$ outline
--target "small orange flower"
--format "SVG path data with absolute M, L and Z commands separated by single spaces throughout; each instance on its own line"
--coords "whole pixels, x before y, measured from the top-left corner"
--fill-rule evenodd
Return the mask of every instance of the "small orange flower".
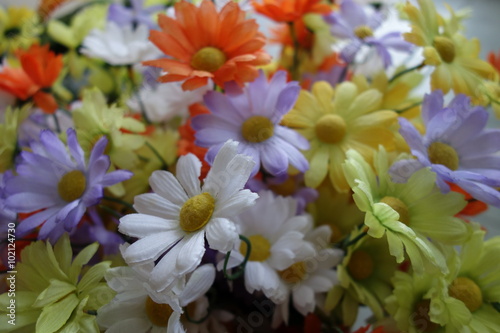
M 457 215 L 460 216 L 466 215 L 467 216 L 474 216 L 484 212 L 488 209 L 488 205 L 481 201 L 474 199 L 471 195 L 456 184 L 448 183 L 452 191 L 460 193 L 464 195 L 465 199 L 468 203 Z
M 292 22 L 301 19 L 304 15 L 309 13 L 324 14 L 331 12 L 332 8 L 327 4 L 320 2 L 323 0 L 263 0 L 263 3 L 254 2 L 252 3 L 256 11 L 261 14 L 264 15 L 277 22 Z
M 185 81 L 181 87 L 185 90 L 193 90 L 207 84 L 210 77 L 220 87 L 226 82 L 234 80 L 240 85 L 253 80 L 259 75 L 255 66 L 265 65 L 270 62 L 270 57 L 263 50 L 265 43 L 265 36 L 258 31 L 258 24 L 253 20 L 245 20 L 245 14 L 236 3 L 230 1 L 217 13 L 215 6 L 210 0 L 204 0 L 199 7 L 185 1 L 177 2 L 175 7 L 176 20 L 163 14 L 158 15 L 158 21 L 161 31 L 151 30 L 149 39 L 161 50 L 173 59 L 160 59 L 143 62 L 147 65 L 161 68 L 167 73 L 159 78 L 159 82 Z
M 5 66 L 0 74 L 0 89 L 9 93 L 13 95 L 22 100 L 26 100 L 33 95 L 38 91 L 40 87 L 34 83 L 22 68 L 14 68 Z
M 62 55 L 57 55 L 53 52 L 49 50 L 49 45 L 40 46 L 36 44 L 34 44 L 27 51 L 21 50 L 16 53 L 24 70 L 32 80 L 36 84 L 43 88 L 49 88 L 57 79 L 63 66 L 63 62 Z

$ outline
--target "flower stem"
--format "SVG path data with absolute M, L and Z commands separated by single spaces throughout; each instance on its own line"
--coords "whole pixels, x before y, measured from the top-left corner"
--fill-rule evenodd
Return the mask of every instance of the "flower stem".
M 102 199 L 118 203 L 128 208 L 133 211 L 135 211 L 134 207 L 129 203 L 123 200 L 116 198 L 107 196 L 103 196 L 103 198 Z
M 422 101 L 418 101 L 420 102 L 417 102 L 407 107 L 402 109 L 394 110 L 396 113 L 400 114 L 413 108 L 414 107 L 418 106 L 422 104 Z
M 356 243 L 367 235 L 367 231 L 364 231 L 361 233 L 353 239 L 352 240 L 348 240 L 342 247 L 343 249 L 347 249 L 350 246 Z
M 151 124 L 151 122 L 146 113 L 144 104 L 140 95 L 139 89 L 135 89 L 138 88 L 135 80 L 134 73 L 132 65 L 127 65 L 127 73 L 132 86 L 132 91 L 135 91 L 135 95 L 138 101 L 139 106 L 141 114 L 144 120 L 147 124 Z
M 119 219 L 123 216 L 116 211 L 108 207 L 103 205 L 99 205 L 99 207 L 116 218 Z
M 168 165 L 164 159 L 159 153 L 153 145 L 152 145 L 147 141 L 146 140 L 146 145 L 153 153 L 159 160 L 162 164 L 162 168 L 163 170 L 167 170 L 168 169 Z
M 408 68 L 398 73 L 392 77 L 389 81 L 389 83 L 393 82 L 393 81 L 402 76 L 406 74 L 415 70 L 417 70 L 425 66 L 425 65 L 422 61 L 422 63 L 413 67 Z
M 295 23 L 293 22 L 289 22 L 290 33 L 293 44 L 293 56 L 291 72 L 292 80 L 298 80 L 299 78 L 299 53 L 298 55 L 299 47 L 299 43 L 295 29 Z
M 243 261 L 237 268 L 238 269 L 236 273 L 229 275 L 227 272 L 227 266 L 231 251 L 227 252 L 224 262 L 223 271 L 224 277 L 228 279 L 229 280 L 234 280 L 242 276 L 244 272 L 247 261 L 248 262 L 251 252 L 251 243 L 249 239 L 242 235 L 239 235 L 240 240 L 241 240 L 246 243 L 247 247 L 247 251 L 245 255 L 245 257 Z

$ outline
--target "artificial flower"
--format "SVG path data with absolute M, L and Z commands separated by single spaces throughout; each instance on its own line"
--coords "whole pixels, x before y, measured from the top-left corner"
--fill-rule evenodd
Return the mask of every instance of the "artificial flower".
M 120 219 L 119 231 L 125 234 L 139 239 L 123 251 L 123 257 L 130 266 L 154 262 L 162 256 L 150 274 L 149 282 L 156 291 L 160 292 L 171 289 L 177 280 L 194 270 L 200 263 L 205 250 L 205 236 L 210 248 L 225 252 L 233 248 L 238 239 L 238 234 L 233 220 L 234 216 L 254 203 L 258 195 L 242 189 L 250 174 L 253 164 L 249 157 L 237 153 L 237 142 L 227 142 L 217 155 L 210 171 L 201 186 L 199 178 L 201 163 L 194 155 L 190 154 L 180 157 L 176 167 L 177 179 L 168 171 L 155 171 L 150 178 L 150 184 L 154 193 L 143 194 L 135 197 L 134 206 L 138 213 L 127 215 Z
M 423 137 L 407 119 L 400 118 L 400 132 L 410 146 L 412 153 L 417 159 L 399 161 L 391 170 L 393 177 L 396 181 L 402 181 L 419 169 L 427 167 L 436 173 L 436 183 L 445 194 L 450 188 L 448 183 L 456 184 L 475 198 L 486 203 L 500 207 L 500 194 L 495 187 L 500 186 L 500 157 L 496 155 L 500 148 L 497 144 L 500 140 L 500 129 L 486 129 L 489 114 L 484 108 L 477 106 L 472 106 L 468 97 L 464 95 L 458 95 L 444 108 L 443 92 L 435 91 L 425 96 L 422 111 L 422 116 L 427 130 Z
M 251 156 L 256 163 L 251 175 L 256 174 L 261 164 L 264 170 L 270 174 L 276 176 L 286 173 L 289 163 L 302 172 L 308 169 L 308 163 L 298 149 L 307 149 L 309 145 L 307 141 L 295 132 L 279 124 L 284 115 L 292 108 L 298 96 L 300 89 L 295 82 L 287 83 L 286 72 L 282 71 L 276 73 L 268 83 L 262 70 L 259 77 L 241 92 L 228 92 L 224 94 L 213 91 L 208 92 L 204 97 L 205 103 L 212 113 L 208 115 L 200 115 L 192 119 L 192 126 L 196 131 L 196 144 L 209 149 L 205 158 L 210 164 L 226 140 L 231 139 L 240 142 L 238 152 Z
M 363 7 L 352 0 L 343 0 L 340 6 L 340 10 L 325 16 L 325 20 L 331 25 L 331 31 L 332 35 L 343 40 L 348 40 L 349 42 L 342 50 L 340 54 L 343 60 L 348 63 L 353 63 L 357 54 L 361 49 L 363 45 L 373 47 L 383 62 L 385 69 L 392 64 L 392 58 L 389 49 L 407 52 L 411 49 L 412 45 L 404 40 L 399 32 L 391 32 L 379 37 L 374 36 L 375 31 L 380 25 L 382 21 L 381 13 L 375 12 L 368 16 Z
M 102 280 L 106 271 L 110 267 L 110 262 L 104 261 L 93 266 L 84 272 L 82 268 L 86 265 L 98 249 L 98 244 L 94 243 L 84 248 L 74 258 L 69 238 L 66 233 L 52 246 L 49 242 L 39 241 L 32 243 L 22 251 L 21 260 L 16 266 L 16 300 L 17 312 L 16 325 L 11 325 L 5 320 L 0 321 L 0 331 L 5 332 L 98 332 L 95 316 L 88 312 L 96 311 L 113 297 L 113 291 Z M 0 295 L 1 315 L 6 318 L 10 298 L 7 293 Z
M 108 22 L 104 30 L 93 29 L 84 39 L 82 45 L 81 53 L 86 55 L 91 58 L 101 59 L 112 65 L 130 65 L 142 61 L 157 58 L 160 54 L 159 50 L 151 43 L 147 39 L 150 30 L 147 25 L 140 25 L 134 28 L 131 24 L 124 26 L 120 26 L 113 22 Z
M 141 25 L 146 25 L 149 29 L 153 29 L 157 27 L 156 23 L 152 19 L 154 13 L 161 11 L 164 7 L 160 5 L 156 5 L 145 7 L 144 4 L 145 0 L 130 0 L 129 6 L 125 6 L 118 3 L 112 3 L 109 7 L 108 16 L 108 20 L 114 22 L 119 25 L 126 26 L 134 24 Z
M 245 288 L 250 293 L 261 291 L 274 302 L 278 304 L 287 301 L 289 290 L 281 283 L 279 272 L 287 269 L 295 263 L 303 261 L 314 256 L 316 252 L 312 244 L 304 240 L 305 232 L 310 229 L 311 221 L 307 215 L 296 215 L 296 201 L 289 197 L 275 196 L 271 191 L 261 191 L 255 205 L 238 216 L 237 220 L 239 233 L 249 240 L 251 248 L 250 255 L 244 271 Z M 232 250 L 225 269 L 234 268 L 242 262 L 249 248 L 246 242 L 239 241 Z M 222 269 L 222 261 L 217 268 Z
M 207 84 L 210 77 L 217 85 L 222 87 L 224 83 L 233 80 L 240 84 L 254 80 L 259 75 L 255 66 L 267 64 L 271 59 L 262 49 L 265 43 L 264 36 L 259 32 L 257 23 L 253 20 L 246 20 L 244 13 L 235 2 L 228 2 L 218 13 L 210 0 L 204 0 L 199 7 L 184 1 L 174 4 L 176 20 L 160 13 L 158 18 L 161 31 L 151 30 L 150 40 L 164 53 L 174 59 L 160 59 L 143 62 L 146 65 L 161 68 L 167 73 L 159 78 L 159 82 L 185 81 L 181 87 L 185 90 L 192 90 Z
M 13 109 L 9 107 L 6 111 L 4 117 L 5 117 L 4 122 L 0 123 L 0 173 L 2 173 L 9 169 L 14 165 L 15 155 L 18 143 L 18 129 L 22 122 L 28 115 L 29 107 L 25 107 L 21 109 Z
M 10 7 L 4 8 L 3 5 L 0 9 L 0 37 L 0 54 L 4 54 L 8 52 L 12 52 L 18 49 L 27 49 L 32 44 L 38 41 L 38 36 L 41 30 L 39 19 L 34 11 L 26 7 Z
M 438 269 L 446 273 L 447 269 L 443 254 L 431 240 L 440 242 L 440 244 L 459 244 L 468 238 L 469 234 L 465 224 L 462 220 L 454 217 L 467 204 L 461 194 L 453 192 L 443 195 L 435 185 L 435 175 L 427 169 L 422 169 L 412 175 L 406 183 L 394 183 L 388 174 L 389 163 L 386 151 L 382 148 L 374 158 L 375 172 L 357 151 L 352 150 L 348 152 L 348 158 L 344 165 L 346 177 L 354 193 L 353 197 L 359 209 L 366 213 L 364 223 L 369 228 L 367 232 L 370 237 L 381 238 L 385 235 L 389 244 L 390 254 L 395 256 L 398 263 L 404 261 L 406 252 L 412 263 L 412 267 L 419 275 L 425 271 L 429 272 Z
M 256 1 L 252 3 L 256 11 L 257 12 L 268 17 L 277 22 L 292 22 L 300 19 L 305 15 L 310 13 L 323 14 L 329 13 L 332 9 L 329 5 L 324 3 L 320 0 L 264 0 L 261 2 Z
M 350 148 L 355 149 L 368 159 L 372 157 L 374 150 L 381 144 L 392 148 L 394 135 L 389 126 L 396 122 L 397 114 L 392 111 L 379 109 L 383 97 L 375 88 L 359 93 L 358 89 L 352 82 L 344 82 L 338 85 L 335 90 L 327 82 L 318 82 L 313 85 L 311 92 L 302 90 L 294 107 L 283 119 L 283 124 L 296 130 L 300 134 L 310 141 L 310 149 L 303 152 L 311 165 L 305 173 L 305 185 L 315 188 L 328 176 L 335 189 L 340 192 L 344 192 L 350 189 L 343 173 L 341 164 L 346 159 L 346 153 Z
M 5 203 L 7 207 L 18 213 L 27 213 L 42 210 L 21 222 L 16 229 L 17 237 L 22 237 L 43 223 L 38 235 L 39 239 L 49 239 L 54 242 L 66 231 L 73 231 L 88 207 L 97 204 L 103 196 L 103 188 L 120 182 L 131 177 L 131 172 L 122 170 L 106 173 L 110 165 L 109 157 L 103 154 L 107 144 L 106 138 L 100 139 L 94 146 L 88 159 L 86 159 L 73 129 L 68 129 L 67 134 L 68 146 L 65 146 L 55 133 L 45 130 L 40 133 L 40 142 L 34 142 L 30 145 L 31 151 L 21 151 L 21 161 L 16 167 L 17 175 L 9 180 L 6 185 L 6 192 L 9 196 Z

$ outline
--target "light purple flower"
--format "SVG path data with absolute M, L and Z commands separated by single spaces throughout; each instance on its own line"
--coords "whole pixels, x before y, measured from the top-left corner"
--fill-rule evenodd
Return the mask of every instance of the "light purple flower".
M 453 183 L 459 186 L 477 199 L 500 208 L 500 193 L 494 188 L 500 186 L 500 135 L 500 129 L 486 129 L 489 114 L 483 107 L 471 106 L 469 97 L 462 94 L 456 96 L 446 108 L 443 104 L 443 93 L 439 90 L 425 96 L 422 107 L 422 115 L 426 129 L 426 133 L 423 137 L 407 119 L 399 118 L 400 132 L 411 148 L 411 153 L 417 158 L 410 160 L 402 160 L 395 163 L 391 169 L 391 175 L 395 181 L 404 181 L 416 171 L 423 167 L 428 167 L 437 174 L 436 182 L 443 193 L 450 190 L 448 183 Z
M 164 9 L 164 6 L 160 5 L 144 7 L 144 0 L 130 0 L 131 7 L 127 7 L 120 4 L 114 3 L 109 6 L 108 13 L 108 20 L 116 23 L 122 26 L 127 26 L 131 24 L 135 24 L 139 25 L 143 24 L 146 25 L 151 29 L 155 29 L 157 26 L 151 18 L 152 14 L 161 10 Z
M 103 196 L 103 188 L 131 178 L 132 172 L 121 170 L 106 173 L 110 165 L 109 157 L 103 154 L 107 144 L 107 140 L 104 136 L 94 146 L 87 161 L 73 129 L 67 129 L 67 146 L 50 130 L 40 131 L 40 141 L 33 141 L 30 146 L 31 151 L 22 151 L 20 163 L 16 167 L 17 175 L 7 180 L 5 190 L 8 195 L 5 204 L 8 208 L 18 213 L 28 213 L 41 210 L 22 221 L 16 229 L 17 236 L 21 237 L 27 234 L 43 223 L 38 235 L 38 239 L 49 239 L 53 242 L 59 238 L 65 231 L 70 232 L 75 228 L 88 207 L 97 204 Z
M 348 63 L 352 63 L 363 45 L 369 46 L 375 48 L 382 60 L 386 68 L 392 64 L 391 56 L 388 49 L 392 49 L 407 52 L 412 48 L 412 44 L 405 41 L 402 37 L 400 32 L 392 32 L 376 38 L 373 33 L 381 24 L 383 20 L 381 13 L 375 12 L 369 15 L 364 11 L 363 7 L 350 0 L 343 0 L 339 10 L 325 16 L 325 21 L 331 25 L 331 34 L 341 39 L 350 41 L 341 51 L 341 58 Z
M 212 113 L 197 116 L 192 119 L 192 126 L 195 131 L 196 145 L 209 148 L 205 158 L 211 164 L 216 154 L 226 141 L 230 139 L 240 142 L 237 152 L 250 156 L 256 163 L 251 175 L 257 174 L 261 163 L 264 170 L 271 175 L 276 176 L 286 173 L 289 163 L 302 172 L 308 169 L 309 165 L 299 149 L 305 150 L 309 148 L 308 141 L 291 129 L 279 125 L 282 118 L 294 105 L 301 90 L 297 82 L 287 82 L 286 72 L 278 71 L 269 82 L 261 70 L 259 77 L 242 91 L 227 85 L 225 94 L 213 91 L 209 91 L 204 97 L 205 103 Z
M 346 64 L 342 65 L 336 65 L 332 66 L 329 70 L 325 71 L 319 71 L 313 74 L 309 73 L 304 74 L 303 79 L 304 81 L 309 80 L 311 88 L 313 84 L 320 81 L 325 81 L 329 83 L 333 87 L 342 82 L 346 79 L 348 69 Z

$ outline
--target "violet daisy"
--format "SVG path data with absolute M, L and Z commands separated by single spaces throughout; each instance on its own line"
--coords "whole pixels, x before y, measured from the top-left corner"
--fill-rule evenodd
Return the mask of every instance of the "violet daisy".
M 413 46 L 403 39 L 400 32 L 394 32 L 388 33 L 380 37 L 374 37 L 374 31 L 381 25 L 383 18 L 380 12 L 375 12 L 367 15 L 362 6 L 357 4 L 352 0 L 343 0 L 339 11 L 333 12 L 325 17 L 325 21 L 331 25 L 331 31 L 332 35 L 341 39 L 350 41 L 341 51 L 341 58 L 348 63 L 352 63 L 363 45 L 375 48 L 376 51 L 382 60 L 385 68 L 392 64 L 391 56 L 387 49 L 392 49 L 400 51 L 409 51 Z
M 500 186 L 500 157 L 498 153 L 500 149 L 500 129 L 486 129 L 489 113 L 481 106 L 471 106 L 469 97 L 462 94 L 456 96 L 446 108 L 443 104 L 443 93 L 439 90 L 425 96 L 422 107 L 422 117 L 427 130 L 423 137 L 407 119 L 399 118 L 400 132 L 410 146 L 412 153 L 417 159 L 397 161 L 391 169 L 391 173 L 394 181 L 404 181 L 416 171 L 421 168 L 428 167 L 437 174 L 437 184 L 442 192 L 447 192 L 451 189 L 447 183 L 454 183 L 472 195 L 476 199 L 495 206 L 500 207 L 500 193 L 494 188 Z
M 196 145 L 209 148 L 205 159 L 211 164 L 215 156 L 226 140 L 231 139 L 241 142 L 238 148 L 240 153 L 251 156 L 256 163 L 251 175 L 256 175 L 260 165 L 270 174 L 275 176 L 284 174 L 287 170 L 289 163 L 302 172 L 306 171 L 309 166 L 307 161 L 298 149 L 309 149 L 309 144 L 307 140 L 292 130 L 279 125 L 282 118 L 294 105 L 301 90 L 297 82 L 287 82 L 286 72 L 278 71 L 268 83 L 262 70 L 259 77 L 242 91 L 237 92 L 226 86 L 226 94 L 213 91 L 208 92 L 204 97 L 204 101 L 212 113 L 195 116 L 192 121 L 192 126 L 196 131 Z
M 144 7 L 144 0 L 130 0 L 130 6 L 125 6 L 118 3 L 113 3 L 109 6 L 108 13 L 108 20 L 116 23 L 121 26 L 127 26 L 131 24 L 141 25 L 139 24 L 147 25 L 150 29 L 154 29 L 158 26 L 152 19 L 154 13 L 161 11 L 165 7 L 161 5 L 156 5 L 152 6 Z
M 5 202 L 6 206 L 17 213 L 28 213 L 41 210 L 22 221 L 17 227 L 16 232 L 17 236 L 21 237 L 27 234 L 43 223 L 38 235 L 39 239 L 49 239 L 54 242 L 66 231 L 71 232 L 76 226 L 89 206 L 97 204 L 103 196 L 103 188 L 120 182 L 130 178 L 133 173 L 123 170 L 106 173 L 110 165 L 109 157 L 103 154 L 108 140 L 104 137 L 96 142 L 87 161 L 73 129 L 67 129 L 67 147 L 51 130 L 43 130 L 40 134 L 40 141 L 35 141 L 30 144 L 31 151 L 22 151 L 21 160 L 16 169 L 17 175 L 7 180 L 5 189 L 8 196 Z

